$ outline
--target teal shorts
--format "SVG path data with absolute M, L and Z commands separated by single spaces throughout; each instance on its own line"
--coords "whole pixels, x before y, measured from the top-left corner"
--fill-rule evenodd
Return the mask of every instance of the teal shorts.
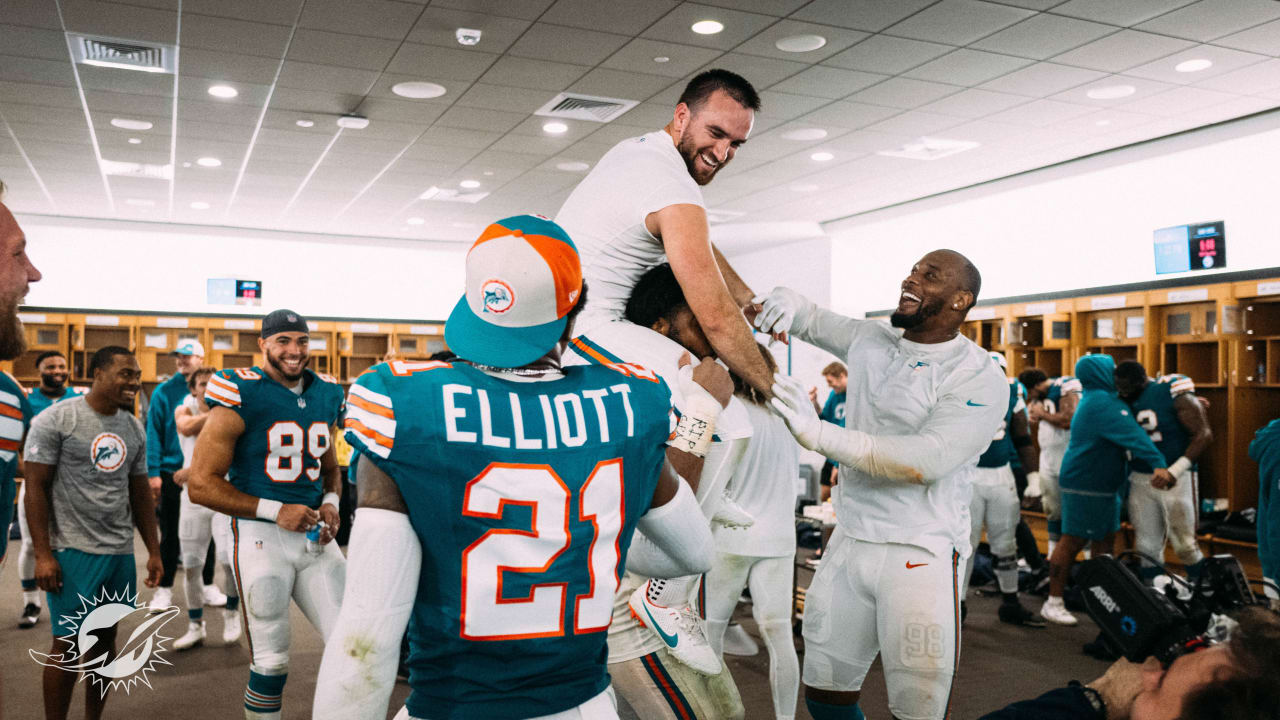
M 1118 493 L 1107 493 L 1073 490 L 1061 488 L 1062 534 L 1097 541 L 1103 540 L 1106 536 L 1119 530 L 1120 526 L 1122 502 Z
M 74 549 L 55 550 L 54 556 L 60 565 L 63 585 L 60 593 L 47 593 L 53 636 L 60 637 L 75 634 L 78 618 L 84 609 L 84 602 L 94 607 L 104 591 L 117 599 L 123 595 L 125 603 L 133 604 L 135 600 L 137 570 L 133 554 L 109 555 L 93 554 Z

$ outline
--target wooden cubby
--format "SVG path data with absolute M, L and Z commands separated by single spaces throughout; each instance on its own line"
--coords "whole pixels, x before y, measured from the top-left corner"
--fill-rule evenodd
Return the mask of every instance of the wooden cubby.
M 441 325 L 415 324 L 397 324 L 393 332 L 391 352 L 399 359 L 416 360 L 425 360 L 435 353 L 446 349 L 443 335 L 445 328 Z
M 217 318 L 209 323 L 209 340 L 206 344 L 206 364 L 220 369 L 256 366 L 262 358 L 257 343 L 262 322 L 255 318 Z
M 41 381 L 35 360 L 44 352 L 55 350 L 66 354 L 69 330 L 66 316 L 62 314 L 28 313 L 20 313 L 28 346 L 25 353 L 12 361 L 12 374 L 21 383 L 37 384 Z
M 370 367 L 382 361 L 392 350 L 393 323 L 337 323 L 337 343 L 338 378 L 341 382 L 349 383 Z
M 89 382 L 93 379 L 88 375 L 88 369 L 93 353 L 102 348 L 114 345 L 134 349 L 135 345 L 134 323 L 132 317 L 119 315 L 72 315 L 68 317 L 68 329 L 70 352 L 68 358 L 71 381 L 78 382 Z

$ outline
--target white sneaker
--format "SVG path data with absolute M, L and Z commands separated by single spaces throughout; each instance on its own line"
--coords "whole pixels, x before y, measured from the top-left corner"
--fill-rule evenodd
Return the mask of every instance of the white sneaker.
M 209 607 L 225 607 L 227 600 L 227 596 L 220 591 L 215 585 L 204 585 L 202 593 L 204 606 Z
M 149 612 L 153 614 L 161 612 L 173 606 L 173 601 L 172 588 L 160 587 L 156 591 L 148 605 Z
M 173 648 L 179 651 L 186 650 L 202 644 L 206 636 L 205 627 L 203 621 L 190 621 L 187 632 L 182 636 L 174 641 Z
M 704 621 L 686 604 L 678 608 L 662 607 L 651 602 L 648 597 L 649 582 L 645 582 L 629 598 L 630 611 L 640 624 L 654 632 L 663 641 L 671 655 L 697 672 L 711 676 L 718 675 L 723 667 L 706 638 Z
M 1045 620 L 1059 625 L 1070 626 L 1074 626 L 1078 624 L 1078 619 L 1066 609 L 1061 598 L 1056 598 L 1051 596 L 1046 601 L 1040 610 L 1040 614 Z
M 228 645 L 233 645 L 239 642 L 242 632 L 241 617 L 238 610 L 224 610 L 224 621 L 223 642 Z
M 755 518 L 734 501 L 726 495 L 722 495 L 721 502 L 712 517 L 710 522 L 732 529 L 745 529 L 755 524 Z

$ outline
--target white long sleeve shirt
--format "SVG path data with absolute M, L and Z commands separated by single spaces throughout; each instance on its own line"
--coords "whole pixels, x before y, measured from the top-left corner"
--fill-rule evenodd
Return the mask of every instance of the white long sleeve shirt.
M 984 350 L 962 335 L 935 345 L 904 340 L 901 331 L 879 321 L 847 318 L 809 304 L 798 313 L 792 329 L 795 336 L 847 359 L 848 379 L 845 429 L 870 435 L 881 462 L 915 469 L 924 482 L 915 484 L 878 477 L 842 463 L 840 470 L 840 491 L 836 509 L 838 528 L 853 538 L 870 542 L 910 544 L 922 547 L 944 559 L 954 550 L 966 557 L 969 552 L 971 476 L 977 460 L 1003 422 L 1008 403 L 1008 382 Z

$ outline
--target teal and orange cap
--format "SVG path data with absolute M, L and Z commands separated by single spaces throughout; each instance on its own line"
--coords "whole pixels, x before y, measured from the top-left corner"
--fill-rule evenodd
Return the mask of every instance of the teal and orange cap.
M 576 248 L 566 232 L 550 219 L 535 215 L 521 215 L 504 219 L 489 225 L 467 253 L 465 291 L 446 322 L 445 339 L 452 352 L 467 360 L 496 367 L 519 367 L 530 363 L 548 353 L 562 337 L 569 313 L 580 297 L 582 284 L 581 262 Z

